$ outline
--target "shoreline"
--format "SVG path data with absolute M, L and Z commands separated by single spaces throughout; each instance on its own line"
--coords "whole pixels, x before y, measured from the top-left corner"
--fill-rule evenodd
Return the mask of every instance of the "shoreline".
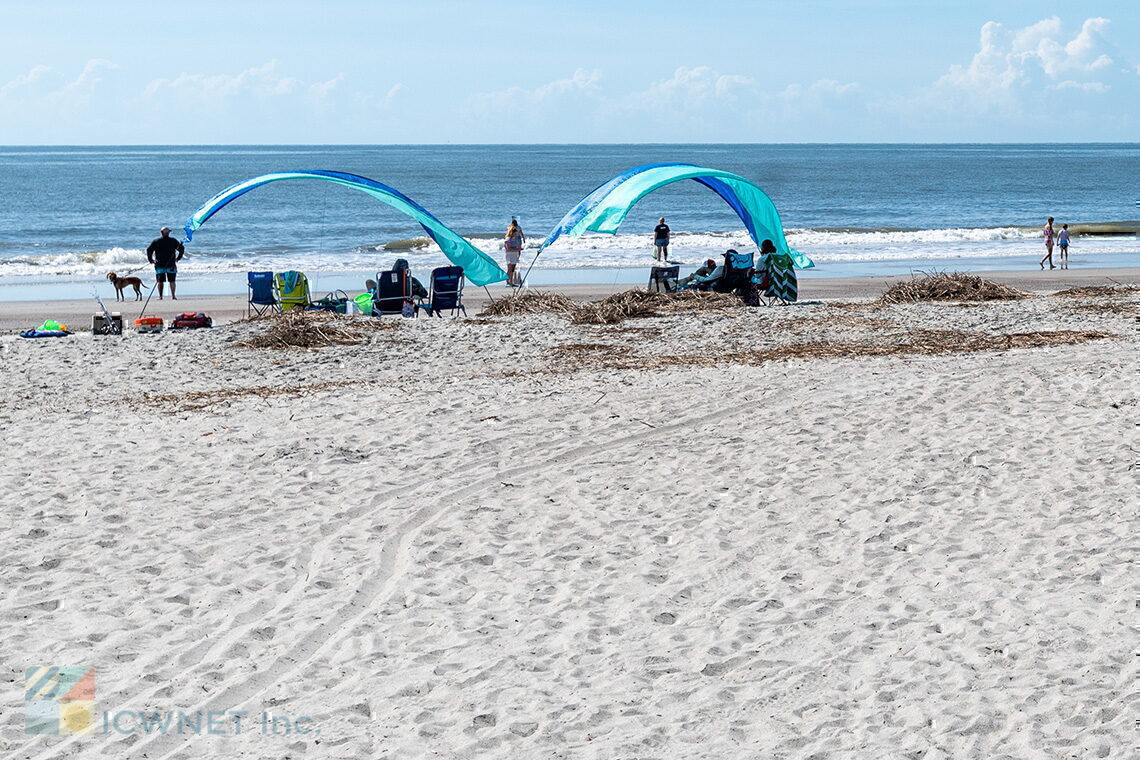
M 1006 270 L 970 272 L 1014 288 L 1040 294 L 1054 292 L 1076 286 L 1114 283 L 1140 285 L 1140 267 L 1120 267 L 1044 271 Z M 48 318 L 67 325 L 77 332 L 89 331 L 92 315 L 98 311 L 98 305 L 93 297 L 74 299 L 46 299 L 22 301 L 0 301 L 0 334 L 14 334 L 38 325 Z M 893 283 L 910 279 L 912 275 L 856 277 L 802 277 L 799 282 L 799 301 L 874 299 Z M 181 312 L 204 312 L 212 317 L 216 326 L 231 323 L 246 316 L 246 296 L 234 294 L 216 295 L 199 295 L 189 294 L 175 301 L 152 298 L 146 310 L 147 314 L 168 319 Z M 562 283 L 535 285 L 532 290 L 558 292 L 580 301 L 596 300 L 619 291 L 645 287 L 645 280 L 638 282 L 586 283 Z M 468 283 L 463 294 L 468 316 L 475 316 L 490 299 L 487 290 Z M 101 294 L 109 311 L 122 313 L 128 325 L 139 314 L 144 302 L 136 301 L 117 302 L 108 299 L 108 285 Z M 496 299 L 513 291 L 499 284 L 489 287 L 491 296 Z M 350 296 L 359 293 L 360 289 L 348 291 Z

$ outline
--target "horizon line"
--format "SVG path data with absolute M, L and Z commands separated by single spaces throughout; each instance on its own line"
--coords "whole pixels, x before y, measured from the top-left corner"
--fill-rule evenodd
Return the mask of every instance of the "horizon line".
M 572 142 L 494 143 L 429 142 L 425 143 L 334 143 L 275 142 L 259 143 L 246 142 L 228 143 L 26 143 L 0 144 L 0 149 L 21 148 L 181 148 L 290 147 L 356 148 L 366 147 L 572 147 L 696 146 L 701 147 L 756 146 L 924 146 L 1005 145 L 1059 146 L 1068 145 L 1108 145 L 1117 146 L 1140 145 L 1140 141 L 924 141 L 917 142 L 897 141 L 874 141 L 750 142 Z

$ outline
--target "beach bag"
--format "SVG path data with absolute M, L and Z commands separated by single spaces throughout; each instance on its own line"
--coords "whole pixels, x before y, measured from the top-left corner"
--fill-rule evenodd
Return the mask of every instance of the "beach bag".
M 348 296 L 342 291 L 332 291 L 319 300 L 310 304 L 310 309 L 315 310 L 327 311 L 340 314 L 346 314 L 347 310 Z
M 410 318 L 415 316 L 415 306 L 412 300 L 408 299 L 404 299 L 402 307 L 402 316 L 406 318 Z
M 212 327 L 212 318 L 201 312 L 194 313 L 189 312 L 187 313 L 182 313 L 175 317 L 171 324 L 172 329 L 190 329 L 207 328 Z

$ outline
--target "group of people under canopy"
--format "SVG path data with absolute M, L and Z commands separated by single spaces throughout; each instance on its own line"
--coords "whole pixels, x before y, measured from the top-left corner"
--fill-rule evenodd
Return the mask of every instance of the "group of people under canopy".
M 759 306 L 763 298 L 775 299 L 786 303 L 796 301 L 798 286 L 794 262 L 790 254 L 779 252 L 772 240 L 766 239 L 761 242 L 758 259 L 751 253 L 742 253 L 732 249 L 727 250 L 720 261 L 710 258 L 685 278 L 676 279 L 680 267 L 654 267 L 650 283 L 667 292 L 694 290 L 734 293 L 748 305 Z

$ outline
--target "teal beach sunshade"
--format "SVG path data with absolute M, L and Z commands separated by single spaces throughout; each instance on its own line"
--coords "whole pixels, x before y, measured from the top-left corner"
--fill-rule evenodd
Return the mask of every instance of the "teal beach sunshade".
M 779 253 L 789 255 L 798 268 L 809 268 L 815 266 L 811 259 L 788 245 L 780 218 L 773 202 L 761 188 L 742 176 L 725 171 L 681 163 L 661 163 L 634 167 L 612 178 L 598 187 L 568 212 L 539 248 L 540 253 L 563 234 L 577 236 L 590 232 L 615 234 L 632 207 L 647 194 L 665 185 L 686 179 L 692 179 L 713 190 L 734 209 L 744 224 L 753 242 L 758 246 L 765 239 L 772 240 Z
M 272 182 L 297 179 L 315 179 L 334 183 L 364 192 L 414 219 L 440 248 L 452 264 L 463 267 L 465 275 L 469 281 L 478 286 L 504 281 L 507 275 L 494 259 L 480 250 L 417 203 L 393 188 L 365 177 L 342 172 L 317 170 L 272 173 L 258 176 L 233 185 L 214 196 L 190 216 L 184 228 L 187 242 L 192 240 L 194 232 L 222 208 L 245 193 Z

